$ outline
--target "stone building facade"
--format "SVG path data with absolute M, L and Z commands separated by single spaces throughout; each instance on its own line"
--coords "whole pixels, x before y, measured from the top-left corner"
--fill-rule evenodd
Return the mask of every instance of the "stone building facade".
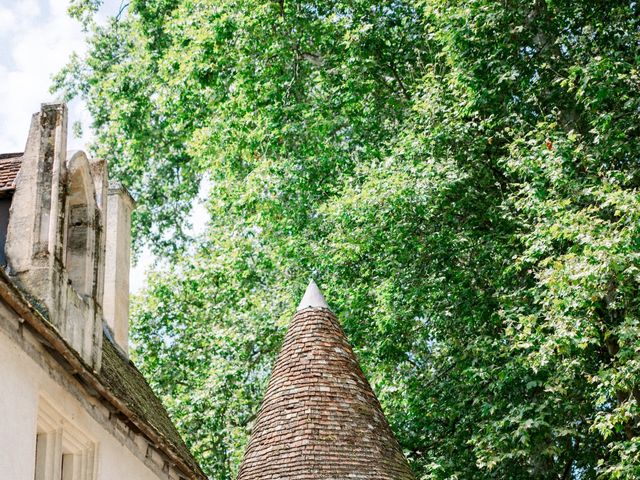
M 158 399 L 128 357 L 128 312 L 130 248 L 130 216 L 135 204 L 123 186 L 109 182 L 106 162 L 89 158 L 84 152 L 66 152 L 67 112 L 64 104 L 46 104 L 33 117 L 24 153 L 0 155 L 0 260 L 4 266 L 0 270 L 0 478 L 11 480 L 112 480 L 119 479 L 162 480 L 206 479 L 204 474 L 188 450 Z
M 89 158 L 84 152 L 66 152 L 67 112 L 64 104 L 46 104 L 33 117 L 24 153 L 0 154 L 0 394 L 0 479 L 14 480 L 205 480 L 205 475 L 188 450 L 161 403 L 128 357 L 128 320 L 131 212 L 136 205 L 124 187 L 109 181 L 106 162 Z M 414 480 L 409 466 L 338 322 L 316 285 L 311 282 L 288 331 L 248 445 L 237 480 Z

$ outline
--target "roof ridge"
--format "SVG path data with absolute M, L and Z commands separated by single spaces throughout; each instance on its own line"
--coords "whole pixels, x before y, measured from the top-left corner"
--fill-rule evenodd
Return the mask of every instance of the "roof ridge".
M 0 160 L 11 159 L 22 157 L 24 156 L 24 152 L 12 152 L 10 153 L 0 153 Z

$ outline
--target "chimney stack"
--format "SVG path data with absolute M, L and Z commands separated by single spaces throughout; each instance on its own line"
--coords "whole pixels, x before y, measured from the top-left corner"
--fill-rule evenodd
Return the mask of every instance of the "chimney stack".
M 131 214 L 135 206 L 135 202 L 125 187 L 118 183 L 110 182 L 107 197 L 106 242 L 103 311 L 104 317 L 113 333 L 114 339 L 124 352 L 128 354 L 128 337 L 129 323 L 128 319 L 129 303 L 129 282 L 131 251 Z

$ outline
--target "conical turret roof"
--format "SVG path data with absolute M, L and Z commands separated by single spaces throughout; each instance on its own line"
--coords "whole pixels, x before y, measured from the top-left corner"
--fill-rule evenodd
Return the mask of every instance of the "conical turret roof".
M 316 285 L 312 281 L 292 321 L 278 357 L 239 472 L 238 480 L 318 480 L 322 479 L 343 480 L 414 480 L 413 476 L 376 397 L 367 381 L 339 323 Z

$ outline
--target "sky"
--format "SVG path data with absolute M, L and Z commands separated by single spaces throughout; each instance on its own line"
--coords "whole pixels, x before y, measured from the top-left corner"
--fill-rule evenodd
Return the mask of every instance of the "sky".
M 32 114 L 40 110 L 40 103 L 60 100 L 49 92 L 53 75 L 59 71 L 73 52 L 81 54 L 86 51 L 84 34 L 79 23 L 67 16 L 68 0 L 0 0 L 0 103 L 0 153 L 17 152 L 23 151 Z M 69 106 L 69 125 L 81 120 L 85 136 L 76 139 L 69 128 L 68 150 L 84 149 L 90 140 L 90 116 L 81 101 L 74 101 Z M 131 272 L 131 292 L 139 291 L 145 284 L 145 272 L 153 262 L 153 257 L 144 250 Z M 105 0 L 100 16 L 113 15 L 118 12 L 121 0 Z
M 0 97 L 2 104 L 0 111 L 0 152 L 23 151 L 32 113 L 39 111 L 41 103 L 59 100 L 49 90 L 53 75 L 63 67 L 72 52 L 84 53 L 86 49 L 82 30 L 78 22 L 67 16 L 68 0 L 0 0 Z M 70 125 L 79 120 L 87 126 L 90 121 L 90 117 L 80 102 L 74 102 L 69 106 L 70 114 Z M 69 149 L 82 149 L 89 139 L 88 134 L 86 138 L 75 138 L 71 134 L 69 140 Z M 101 11 L 103 15 L 117 10 L 120 0 L 107 0 Z

